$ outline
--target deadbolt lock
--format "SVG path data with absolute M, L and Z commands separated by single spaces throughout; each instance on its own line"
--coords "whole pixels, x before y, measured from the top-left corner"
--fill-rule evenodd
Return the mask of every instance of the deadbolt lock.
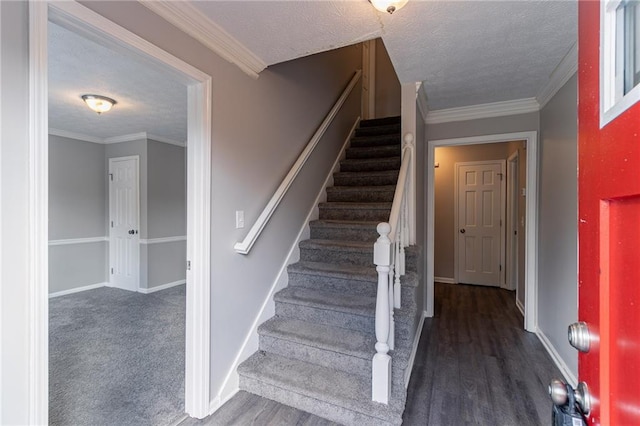
M 568 328 L 568 339 L 570 344 L 576 349 L 581 352 L 589 352 L 592 338 L 588 327 L 586 323 L 581 321 L 571 324 Z

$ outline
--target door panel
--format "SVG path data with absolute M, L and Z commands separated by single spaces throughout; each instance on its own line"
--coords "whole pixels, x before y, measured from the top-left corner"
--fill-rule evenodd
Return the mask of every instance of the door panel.
M 504 196 L 503 192 L 504 186 L 502 181 L 505 165 L 504 161 L 456 163 L 457 186 L 457 204 L 458 226 L 457 233 L 458 255 L 458 281 L 462 283 L 483 285 L 500 286 L 502 281 L 502 268 L 504 253 L 504 236 L 502 228 L 502 220 L 504 212 L 503 200 Z
M 579 6 L 579 80 L 578 97 L 579 123 L 578 128 L 579 150 L 579 320 L 586 322 L 593 338 L 590 350 L 579 355 L 579 378 L 587 384 L 592 395 L 592 407 L 589 420 L 590 425 L 623 425 L 640 424 L 640 304 L 640 133 L 640 105 L 636 104 L 600 129 L 600 2 L 580 1 Z
M 110 248 L 110 285 L 127 290 L 137 291 L 139 284 L 139 196 L 138 182 L 139 164 L 138 158 L 125 157 L 109 159 L 109 172 Z

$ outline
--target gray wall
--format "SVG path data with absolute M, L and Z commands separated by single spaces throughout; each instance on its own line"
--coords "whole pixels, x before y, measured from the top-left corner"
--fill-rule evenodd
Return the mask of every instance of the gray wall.
M 80 238 L 103 237 L 107 235 L 107 206 L 105 154 L 105 146 L 103 145 L 50 135 L 49 140 L 49 240 L 59 240 Z M 49 294 L 106 282 L 108 246 L 107 241 L 55 246 L 49 246 Z
M 85 2 L 87 6 L 163 49 L 212 76 L 212 184 L 211 331 L 211 397 L 216 396 L 241 346 L 285 259 L 346 136 L 360 110 L 360 89 L 355 90 L 285 197 L 250 254 L 245 257 L 234 252 L 233 245 L 242 239 L 356 70 L 361 67 L 362 54 L 360 45 L 340 49 L 269 67 L 254 79 L 240 72 L 238 68 L 224 60 L 138 3 L 120 3 L 116 9 L 107 2 Z M 244 210 L 247 228 L 235 230 L 235 210 Z
M 401 85 L 382 39 L 378 38 L 376 41 L 376 60 L 375 89 L 375 117 L 399 116 L 401 113 Z
M 538 295 L 540 311 L 538 317 L 539 328 L 547 337 L 553 346 L 572 372 L 577 376 L 577 351 L 568 344 L 566 330 L 568 325 L 577 320 L 578 293 L 577 267 L 577 79 L 575 74 L 541 111 L 540 118 L 541 140 L 539 256 L 538 281 Z
M 28 59 L 28 4 L 24 2 L 0 2 L 0 198 L 0 390 L 0 424 L 28 424 L 28 390 L 30 379 L 29 359 L 28 355 L 30 326 L 29 309 L 29 261 L 27 244 L 29 240 L 28 215 L 29 181 L 28 94 L 29 82 Z
M 456 122 L 433 124 L 427 125 L 427 136 L 428 140 L 432 140 L 456 138 L 505 133 L 528 131 L 539 131 L 539 112 L 530 113 L 503 117 L 497 117 Z

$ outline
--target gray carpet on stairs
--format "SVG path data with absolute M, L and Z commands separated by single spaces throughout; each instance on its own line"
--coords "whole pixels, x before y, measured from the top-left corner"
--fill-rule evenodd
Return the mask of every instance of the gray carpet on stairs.
M 171 424 L 184 415 L 185 289 L 182 285 L 147 295 L 106 287 L 51 299 L 49 305 L 50 356 L 49 360 L 50 382 L 49 411 L 51 425 L 149 425 L 159 426 Z

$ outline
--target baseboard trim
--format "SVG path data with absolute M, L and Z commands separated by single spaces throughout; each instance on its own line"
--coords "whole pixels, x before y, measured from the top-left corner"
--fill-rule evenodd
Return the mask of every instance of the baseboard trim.
M 578 382 L 577 377 L 573 374 L 555 348 L 544 333 L 538 328 L 535 333 L 556 365 L 563 375 L 564 377 L 571 386 L 576 387 Z
M 108 286 L 108 282 L 98 283 L 89 285 L 61 291 L 49 294 L 49 299 L 57 297 L 86 291 Z
M 149 245 L 154 244 L 169 243 L 173 242 L 186 241 L 188 236 L 184 235 L 180 235 L 182 236 L 163 237 L 159 238 L 141 239 L 139 240 L 140 244 L 144 244 Z
M 166 283 L 161 285 L 148 288 L 138 288 L 138 293 L 149 294 L 154 293 L 163 290 L 180 285 L 182 285 L 186 284 L 186 279 L 181 279 L 183 280 L 173 281 L 175 282 Z
M 454 278 L 440 277 L 434 277 L 434 282 L 437 282 L 449 284 L 456 284 L 456 282 Z
M 239 376 L 237 372 L 237 366 L 258 350 L 258 326 L 275 314 L 275 303 L 273 299 L 276 292 L 288 285 L 287 267 L 299 260 L 299 242 L 310 235 L 309 221 L 319 215 L 318 205 L 326 196 L 326 188 L 332 181 L 334 172 L 338 170 L 340 160 L 344 158 L 346 149 L 360 121 L 360 117 L 358 117 L 350 131 L 311 208 L 275 279 L 244 340 L 215 398 L 211 401 L 210 406 L 212 410 L 209 414 L 213 413 L 229 399 L 239 391 Z
M 409 360 L 407 369 L 405 372 L 405 388 L 407 388 L 409 383 L 418 349 L 419 344 L 425 319 L 427 318 L 427 312 L 423 311 L 418 325 L 414 339 L 412 350 Z
M 516 306 L 519 310 L 523 317 L 525 316 L 524 307 L 521 302 L 517 299 L 516 300 Z

